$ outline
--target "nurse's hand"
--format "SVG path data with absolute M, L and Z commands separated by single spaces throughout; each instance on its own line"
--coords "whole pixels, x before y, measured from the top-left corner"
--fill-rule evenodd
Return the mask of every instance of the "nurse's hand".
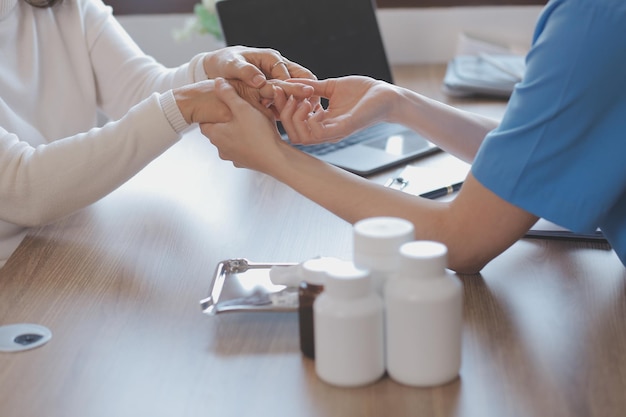
M 311 100 L 300 100 L 296 97 L 290 97 L 287 91 L 276 93 L 275 104 L 280 114 L 281 121 L 291 141 L 300 144 L 310 144 L 333 141 L 337 141 L 357 131 L 385 120 L 388 116 L 393 105 L 394 87 L 390 84 L 367 77 L 361 76 L 350 76 L 339 78 L 335 78 L 318 81 L 306 79 L 290 80 L 314 87 L 314 95 L 323 97 L 329 100 L 328 108 L 324 109 Z
M 201 132 L 218 148 L 220 158 L 231 161 L 235 166 L 247 168 L 270 174 L 276 169 L 280 169 L 281 159 L 285 157 L 287 152 L 299 152 L 281 139 L 274 121 L 252 106 L 238 94 L 236 89 L 224 79 L 215 79 L 217 96 L 229 110 L 232 116 L 229 121 L 222 122 L 204 123 L 200 125 Z

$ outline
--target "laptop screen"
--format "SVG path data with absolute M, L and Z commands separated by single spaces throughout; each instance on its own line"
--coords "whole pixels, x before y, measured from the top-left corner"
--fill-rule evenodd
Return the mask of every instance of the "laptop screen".
M 374 3 L 370 0 L 221 0 L 216 5 L 225 40 L 227 45 L 242 45 L 254 47 L 269 47 L 275 49 L 288 59 L 309 68 L 319 79 L 349 75 L 365 75 L 392 83 L 392 77 L 376 18 Z

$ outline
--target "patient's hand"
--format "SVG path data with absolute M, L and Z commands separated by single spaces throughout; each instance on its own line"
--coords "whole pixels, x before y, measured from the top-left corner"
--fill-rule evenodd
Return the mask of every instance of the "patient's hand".
M 187 85 L 173 90 L 174 97 L 179 108 L 187 123 L 216 123 L 229 121 L 232 117 L 229 107 L 222 102 L 215 93 L 215 80 L 206 80 L 196 83 Z M 228 80 L 229 84 L 233 86 L 237 93 L 253 107 L 273 121 L 278 117 L 278 113 L 273 106 L 276 91 L 284 91 L 300 100 L 304 100 L 313 95 L 313 88 L 306 85 L 275 80 L 269 80 L 260 88 L 252 87 L 240 80 Z

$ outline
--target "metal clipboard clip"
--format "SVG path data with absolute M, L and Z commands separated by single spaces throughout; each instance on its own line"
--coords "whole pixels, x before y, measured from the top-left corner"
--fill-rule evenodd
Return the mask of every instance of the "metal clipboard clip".
M 273 284 L 269 274 L 272 267 L 277 266 L 293 266 L 295 263 L 264 263 L 252 262 L 244 258 L 235 258 L 219 262 L 211 280 L 208 297 L 199 301 L 203 312 L 211 317 L 221 313 L 230 312 L 255 311 L 272 311 L 279 312 L 296 311 L 298 306 L 298 289 Z
M 385 184 L 385 187 L 394 189 L 398 190 L 402 190 L 408 186 L 409 182 L 409 181 L 400 176 L 396 176 L 396 177 L 388 179 Z

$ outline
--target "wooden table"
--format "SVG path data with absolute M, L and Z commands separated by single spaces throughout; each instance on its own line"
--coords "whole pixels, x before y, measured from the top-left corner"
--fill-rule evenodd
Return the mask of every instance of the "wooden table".
M 351 226 L 271 178 L 221 162 L 209 142 L 194 131 L 121 188 L 95 204 L 52 225 L 33 230 L 0 272 L 0 324 L 27 322 L 43 324 L 53 331 L 53 339 L 43 347 L 20 353 L 0 353 L 0 417 L 49 417 L 318 416 L 521 416 L 620 416 L 626 411 L 626 270 L 606 244 L 523 239 L 485 267 L 480 276 L 462 276 L 465 293 L 463 360 L 460 378 L 444 386 L 424 390 L 402 386 L 387 377 L 368 387 L 343 389 L 327 385 L 316 378 L 313 362 L 300 355 L 296 313 L 233 313 L 210 317 L 203 315 L 198 302 L 207 295 L 210 278 L 218 261 L 239 257 L 268 262 L 297 262 L 319 255 L 350 257 L 352 244 Z M 443 66 L 395 68 L 398 82 L 437 97 Z M 458 100 L 454 104 L 501 113 L 502 102 Z

